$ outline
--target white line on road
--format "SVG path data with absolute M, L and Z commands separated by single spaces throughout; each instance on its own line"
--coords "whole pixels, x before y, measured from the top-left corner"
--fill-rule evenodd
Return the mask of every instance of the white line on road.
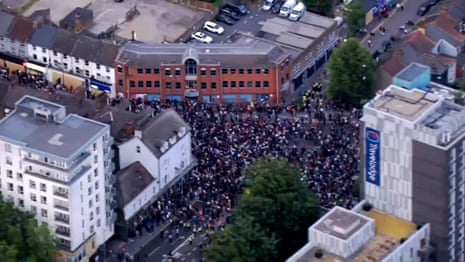
M 150 257 L 160 249 L 161 247 L 160 246 L 158 247 L 148 254 L 148 257 Z
M 186 245 L 190 238 L 194 236 L 194 234 L 192 234 L 178 246 L 172 251 L 172 253 L 176 253 L 179 249 Z
M 192 254 L 192 252 L 188 252 L 187 255 L 187 256 L 191 256 Z

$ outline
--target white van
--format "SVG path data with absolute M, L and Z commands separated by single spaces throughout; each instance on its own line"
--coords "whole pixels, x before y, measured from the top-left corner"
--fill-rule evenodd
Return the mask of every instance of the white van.
M 288 19 L 292 21 L 296 21 L 301 18 L 304 14 L 306 10 L 306 9 L 305 5 L 301 2 L 299 2 L 292 10 L 288 18 Z
M 280 10 L 279 16 L 287 17 L 295 6 L 296 6 L 297 3 L 296 0 L 287 0 L 282 6 Z
M 265 0 L 264 4 L 262 8 L 262 9 L 266 11 L 270 10 L 272 6 L 274 1 L 272 0 Z

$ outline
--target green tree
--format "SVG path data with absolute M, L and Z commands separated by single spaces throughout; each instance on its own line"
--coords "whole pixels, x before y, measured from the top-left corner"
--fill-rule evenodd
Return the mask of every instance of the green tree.
M 308 9 L 314 11 L 327 15 L 329 15 L 333 9 L 333 8 L 335 1 L 331 0 L 305 0 L 303 1 L 307 8 Z
M 327 91 L 328 96 L 332 99 L 356 106 L 360 106 L 368 100 L 372 98 L 375 92 L 376 63 L 371 54 L 360 46 L 359 42 L 355 38 L 351 38 L 343 42 L 340 48 L 335 49 L 328 63 L 328 69 L 330 77 L 329 87 Z
M 217 237 L 221 240 L 214 241 L 207 254 L 210 261 L 283 261 L 300 248 L 307 243 L 307 228 L 319 218 L 319 202 L 300 179 L 300 173 L 297 167 L 290 165 L 287 161 L 267 159 L 263 159 L 252 164 L 246 171 L 246 187 L 243 194 L 239 199 L 237 207 L 234 209 L 232 217 L 233 222 L 229 230 L 238 233 L 231 236 L 232 232 Z M 242 257 L 246 252 L 239 252 L 237 248 L 224 249 L 217 243 L 229 243 L 224 245 L 231 247 L 242 246 L 244 242 L 251 238 L 249 234 L 254 235 L 253 239 L 259 239 L 262 235 L 257 230 L 262 229 L 268 240 L 260 242 L 268 244 L 260 246 L 249 244 L 255 251 L 250 255 Z M 242 230 L 236 229 L 238 223 L 248 225 L 248 223 L 257 223 L 257 228 L 248 233 L 247 228 L 255 227 L 241 225 Z M 275 243 L 274 247 L 277 253 L 269 253 L 268 246 L 271 242 Z M 258 260 L 248 260 L 248 256 L 252 256 Z M 226 260 L 217 260 L 223 254 Z M 220 254 L 214 258 L 212 254 Z M 219 250 L 228 250 L 220 252 Z M 273 255 L 274 259 L 270 259 Z
M 354 36 L 364 25 L 365 16 L 365 12 L 360 2 L 358 1 L 353 1 L 352 3 L 348 5 L 348 11 L 346 15 L 346 19 L 351 33 Z
M 277 240 L 273 237 L 271 237 L 255 222 L 253 217 L 249 216 L 238 217 L 233 224 L 227 226 L 223 232 L 218 233 L 213 236 L 212 244 L 205 250 L 204 255 L 207 261 L 222 262 L 261 262 L 274 261 L 276 256 L 276 251 L 275 247 Z
M 2 261 L 38 261 L 52 261 L 57 252 L 55 237 L 51 234 L 46 226 L 37 227 L 33 215 L 29 213 L 25 213 L 15 208 L 9 203 L 5 202 L 0 198 L 0 239 L 2 240 L 0 243 L 0 252 L 2 255 Z

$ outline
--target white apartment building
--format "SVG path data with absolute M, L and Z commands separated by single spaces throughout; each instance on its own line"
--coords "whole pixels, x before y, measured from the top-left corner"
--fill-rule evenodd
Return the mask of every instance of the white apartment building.
M 437 251 L 437 261 L 465 261 L 465 108 L 459 101 L 463 99 L 463 93 L 430 81 L 431 70 L 428 66 L 413 63 L 396 75 L 391 86 L 381 92 L 377 96 L 364 106 L 364 113 L 361 122 L 361 164 L 364 181 L 362 187 L 364 198 L 380 210 L 420 225 L 426 223 L 431 224 L 431 237 L 433 245 Z
M 128 198 L 128 200 L 121 204 L 124 211 L 124 217 L 127 222 L 130 219 L 142 208 L 155 201 L 159 194 L 183 177 L 186 174 L 196 165 L 196 161 L 192 154 L 192 144 L 190 128 L 178 114 L 173 110 L 169 109 L 160 113 L 156 116 L 145 120 L 147 123 L 142 126 L 131 127 L 134 129 L 134 136 L 119 145 L 119 155 L 121 172 L 126 173 L 125 169 L 135 163 L 140 163 L 143 168 L 139 168 L 142 173 L 149 173 L 154 180 L 144 179 L 145 183 L 141 187 L 141 194 L 136 194 Z M 122 192 L 129 192 L 130 188 L 124 189 L 127 187 L 133 187 L 134 185 L 130 183 L 122 183 L 119 181 L 119 187 Z M 117 173 L 117 179 L 119 180 L 119 174 Z
M 115 202 L 114 178 L 112 174 L 113 165 L 111 159 L 113 154 L 111 148 L 113 142 L 108 125 L 72 114 L 67 114 L 64 106 L 29 96 L 25 96 L 16 103 L 15 110 L 0 121 L 0 158 L 2 162 L 0 173 L 1 192 L 5 200 L 11 202 L 20 209 L 33 212 L 38 223 L 47 225 L 56 236 L 62 251 L 56 261 L 85 261 L 95 252 L 97 248 L 113 235 L 116 216 L 113 210 Z
M 419 262 L 428 261 L 430 224 L 420 227 L 410 222 L 395 217 L 378 210 L 364 207 L 368 202 L 363 201 L 351 210 L 335 207 L 326 214 L 308 229 L 309 241 L 306 245 L 289 258 L 287 262 L 343 261 L 352 262 L 370 261 L 387 262 Z

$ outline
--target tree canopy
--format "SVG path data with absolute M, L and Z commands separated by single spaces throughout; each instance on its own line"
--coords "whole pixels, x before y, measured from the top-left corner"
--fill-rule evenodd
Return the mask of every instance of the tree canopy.
M 350 5 L 349 3 L 348 9 L 349 9 L 347 13 L 346 18 L 350 31 L 353 37 L 362 27 L 363 27 L 365 18 L 365 12 L 360 2 L 358 1 L 353 1 Z
M 334 51 L 328 63 L 328 69 L 330 77 L 329 87 L 327 91 L 328 95 L 331 99 L 339 101 L 356 106 L 359 106 L 373 97 L 375 90 L 376 63 L 371 54 L 360 46 L 359 42 L 355 39 L 351 38 L 343 42 L 340 47 Z
M 303 1 L 309 10 L 310 10 L 327 15 L 329 15 L 331 12 L 333 8 L 335 1 L 331 0 L 305 0 Z
M 307 228 L 319 218 L 319 205 L 317 200 L 300 179 L 299 169 L 282 160 L 263 159 L 250 166 L 246 172 L 246 187 L 233 212 L 232 224 L 226 226 L 225 231 L 214 235 L 212 244 L 206 249 L 205 254 L 207 261 L 223 262 L 236 261 L 283 261 L 307 243 Z
M 12 204 L 5 202 L 0 196 L 0 253 L 2 258 L 2 262 L 9 262 L 24 261 L 31 262 L 52 261 L 57 252 L 55 237 L 49 232 L 48 227 L 44 225 L 37 227 L 33 215 L 28 213 L 25 213 L 13 207 Z

